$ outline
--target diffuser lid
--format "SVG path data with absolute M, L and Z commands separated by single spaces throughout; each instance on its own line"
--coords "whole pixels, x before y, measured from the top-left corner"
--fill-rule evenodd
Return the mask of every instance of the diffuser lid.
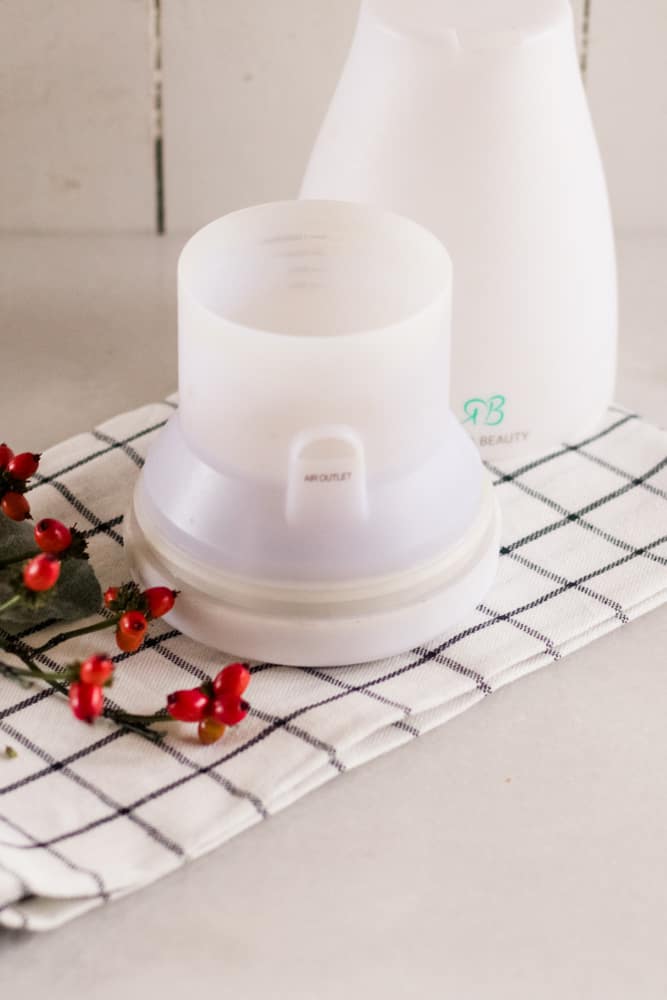
M 230 214 L 199 231 L 186 245 L 179 263 L 179 380 L 181 429 L 190 449 L 219 474 L 260 484 L 285 486 L 295 448 L 315 449 L 318 441 L 356 437 L 366 474 L 372 479 L 403 475 L 423 463 L 439 447 L 448 410 L 449 332 L 452 278 L 451 263 L 445 248 L 432 234 L 414 222 L 370 206 L 324 201 L 297 201 L 261 205 Z

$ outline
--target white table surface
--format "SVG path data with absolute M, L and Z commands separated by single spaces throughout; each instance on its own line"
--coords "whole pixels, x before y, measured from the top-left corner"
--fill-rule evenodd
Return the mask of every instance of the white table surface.
M 427 736 L 323 787 L 277 816 L 151 887 L 45 935 L 0 933 L 0 994 L 14 1000 L 139 997 L 215 996 L 270 1000 L 439 997 L 471 1000 L 664 1000 L 667 990 L 667 608 L 662 608 L 560 662 L 514 684 Z M 40 449 L 122 410 L 161 397 L 175 388 L 175 261 L 181 240 L 146 237 L 5 237 L 0 243 L 1 368 L 0 433 L 21 448 Z M 618 401 L 667 424 L 667 238 L 633 238 L 620 241 L 622 340 Z

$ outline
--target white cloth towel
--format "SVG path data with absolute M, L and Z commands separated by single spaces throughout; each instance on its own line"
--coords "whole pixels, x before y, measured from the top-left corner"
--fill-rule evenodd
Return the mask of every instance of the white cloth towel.
M 491 467 L 504 518 L 502 554 L 497 582 L 486 600 L 460 627 L 417 649 L 385 661 L 336 669 L 298 669 L 256 664 L 248 694 L 253 709 L 244 722 L 211 747 L 196 743 L 192 726 L 171 725 L 165 743 L 155 746 L 104 718 L 91 727 L 75 722 L 65 699 L 39 684 L 27 691 L 0 677 L 0 743 L 15 747 L 18 757 L 0 760 L 0 927 L 48 930 L 93 907 L 140 888 L 281 809 L 323 783 L 440 725 L 511 681 L 548 664 L 664 602 L 667 589 L 667 434 L 623 411 L 611 409 L 599 433 L 526 463 Z M 92 561 L 104 587 L 125 579 L 121 523 L 142 458 L 174 407 L 170 402 L 143 407 L 50 449 L 43 456 L 31 502 L 35 516 L 53 516 L 87 531 Z M 153 711 L 173 689 L 194 686 L 227 662 L 224 656 L 195 643 L 158 620 L 141 652 L 118 664 L 111 699 L 129 712 Z M 114 645 L 105 632 L 44 655 L 45 667 Z M 51 633 L 31 631 L 22 640 L 38 646 Z

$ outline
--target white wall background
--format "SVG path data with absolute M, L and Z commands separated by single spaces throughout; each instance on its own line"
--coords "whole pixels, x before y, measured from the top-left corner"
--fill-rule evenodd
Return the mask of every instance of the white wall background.
M 31 232 L 157 231 L 187 232 L 229 210 L 260 201 L 295 196 L 312 142 L 339 74 L 354 27 L 359 0 L 0 0 L 0 230 Z M 617 228 L 621 231 L 667 231 L 667 0 L 573 0 L 587 88 L 606 166 Z

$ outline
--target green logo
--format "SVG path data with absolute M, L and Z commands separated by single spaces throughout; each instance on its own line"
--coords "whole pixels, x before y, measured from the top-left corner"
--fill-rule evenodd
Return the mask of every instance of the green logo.
M 464 405 L 465 419 L 463 423 L 471 423 L 475 426 L 488 426 L 492 427 L 499 426 L 505 418 L 504 408 L 506 403 L 506 398 L 501 395 L 494 395 L 487 398 L 474 397 L 467 400 Z

